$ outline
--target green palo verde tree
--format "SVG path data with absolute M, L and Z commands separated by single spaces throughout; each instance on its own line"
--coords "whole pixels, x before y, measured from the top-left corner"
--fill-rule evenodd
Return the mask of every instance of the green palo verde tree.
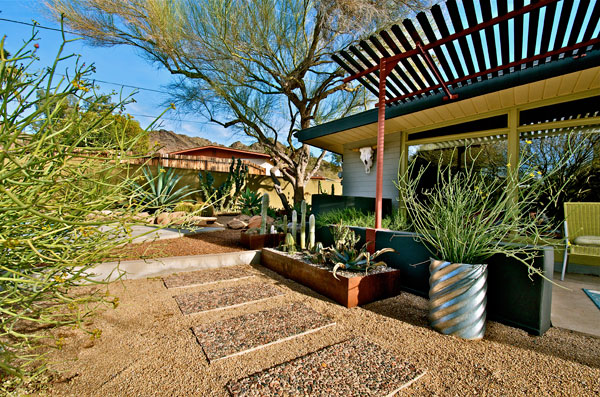
M 363 88 L 354 88 L 343 82 L 344 71 L 333 62 L 332 54 L 391 20 L 397 20 L 406 13 L 408 5 L 418 5 L 421 1 L 401 0 L 365 1 L 349 0 L 228 0 L 174 1 L 52 0 L 47 3 L 57 19 L 64 14 L 70 29 L 83 33 L 96 45 L 130 45 L 142 51 L 145 57 L 178 77 L 172 88 L 174 99 L 182 108 L 202 114 L 207 120 L 246 135 L 259 142 L 281 172 L 283 179 L 293 187 L 293 200 L 297 205 L 304 199 L 305 187 L 321 165 L 326 152 L 322 152 L 316 159 L 311 158 L 309 145 L 296 142 L 293 134 L 312 125 L 343 116 L 369 105 Z M 275 188 L 288 213 L 292 208 L 279 180 L 273 175 Z
M 96 135 L 97 129 L 111 114 L 109 109 L 94 110 L 96 122 L 88 123 L 85 111 L 72 113 L 67 117 L 57 117 L 65 103 L 94 104 L 97 98 L 89 89 L 86 80 L 93 68 L 82 65 L 78 57 L 64 55 L 63 51 L 70 40 L 64 39 L 53 65 L 36 71 L 36 31 L 11 57 L 1 50 L 0 69 L 0 240 L 0 377 L 13 376 L 15 380 L 26 375 L 30 376 L 44 370 L 42 340 L 47 348 L 54 327 L 65 325 L 78 326 L 92 314 L 95 303 L 107 302 L 116 306 L 119 300 L 108 295 L 81 291 L 72 295 L 73 288 L 96 283 L 87 276 L 93 264 L 102 261 L 113 248 L 131 239 L 127 235 L 134 215 L 143 208 L 132 203 L 127 193 L 128 182 L 120 178 L 122 163 L 138 142 L 139 136 L 130 136 L 124 131 L 115 131 L 115 141 L 98 143 L 93 146 L 81 144 L 89 137 Z M 120 216 L 109 220 L 98 217 L 102 210 L 118 210 Z M 57 77 L 68 62 L 74 73 L 65 79 Z M 101 330 L 87 330 L 93 338 L 99 336 Z M 62 341 L 58 339 L 50 344 L 60 348 Z M 6 44 L 4 38 L 0 43 L 0 51 Z

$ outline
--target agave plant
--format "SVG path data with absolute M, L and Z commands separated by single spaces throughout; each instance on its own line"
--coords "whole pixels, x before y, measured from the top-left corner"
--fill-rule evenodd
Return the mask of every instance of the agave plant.
M 333 274 L 337 280 L 336 272 L 339 268 L 354 271 L 364 271 L 366 275 L 370 270 L 380 266 L 387 266 L 384 261 L 374 262 L 375 259 L 384 253 L 395 252 L 393 248 L 385 248 L 371 254 L 367 249 L 368 243 L 364 244 L 359 250 L 356 245 L 359 240 L 354 231 L 347 226 L 341 224 L 335 226 L 333 235 L 336 239 L 335 248 L 329 249 L 329 261 L 334 263 Z
M 176 190 L 175 188 L 182 176 L 176 174 L 173 168 L 164 168 L 159 164 L 156 177 L 151 172 L 150 167 L 146 166 L 142 169 L 145 180 L 145 184 L 141 185 L 134 181 L 131 181 L 131 188 L 133 194 L 141 204 L 150 209 L 154 209 L 172 207 L 187 197 L 197 192 L 188 186 L 184 186 Z

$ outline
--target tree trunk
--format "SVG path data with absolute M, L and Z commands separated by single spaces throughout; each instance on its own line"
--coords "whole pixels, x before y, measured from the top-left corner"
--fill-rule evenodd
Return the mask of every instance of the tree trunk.
M 302 202 L 302 200 L 305 200 L 305 188 L 303 179 L 299 178 L 297 184 L 294 188 L 294 203 L 297 204 Z

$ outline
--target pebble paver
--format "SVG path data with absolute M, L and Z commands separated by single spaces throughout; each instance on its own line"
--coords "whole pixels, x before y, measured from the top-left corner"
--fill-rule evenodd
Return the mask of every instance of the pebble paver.
M 268 310 L 252 313 L 197 327 L 193 327 L 192 329 L 209 362 L 245 353 L 276 343 L 291 339 L 309 333 L 317 331 L 325 327 L 335 325 L 335 322 L 300 303 L 293 304 Z
M 282 295 L 285 293 L 273 285 L 268 283 L 262 283 L 255 282 L 245 284 L 193 293 L 178 295 L 174 297 L 182 313 L 185 315 L 233 307 L 251 303 L 272 297 Z
M 230 381 L 226 386 L 232 396 L 284 396 L 288 395 L 315 396 L 391 396 L 401 389 L 409 385 L 423 375 L 423 371 L 393 355 L 377 345 L 362 338 L 356 338 L 329 346 L 312 353 L 278 365 L 236 381 Z
M 167 288 L 174 288 L 196 286 L 210 284 L 225 281 L 232 281 L 256 276 L 247 268 L 239 266 L 234 266 L 230 267 L 226 267 L 211 269 L 196 271 L 184 272 L 173 274 L 163 278 L 164 283 Z

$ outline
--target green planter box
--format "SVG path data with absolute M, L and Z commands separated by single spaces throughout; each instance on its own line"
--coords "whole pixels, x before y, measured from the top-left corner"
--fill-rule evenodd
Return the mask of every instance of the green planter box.
M 487 315 L 489 319 L 511 326 L 522 329 L 534 335 L 541 335 L 550 328 L 552 284 L 538 276 L 529 277 L 527 267 L 517 260 L 500 255 L 496 255 L 488 260 Z M 381 259 L 394 268 L 401 270 L 401 283 L 402 289 L 424 297 L 428 297 L 429 287 L 429 259 L 431 255 L 424 244 L 415 239 L 417 235 L 413 233 L 392 231 L 376 231 L 376 251 L 389 246 L 397 252 L 382 255 Z M 539 269 L 543 269 L 543 274 L 552 281 L 553 276 L 554 250 L 550 247 L 540 247 L 540 256 L 534 260 L 534 265 Z

